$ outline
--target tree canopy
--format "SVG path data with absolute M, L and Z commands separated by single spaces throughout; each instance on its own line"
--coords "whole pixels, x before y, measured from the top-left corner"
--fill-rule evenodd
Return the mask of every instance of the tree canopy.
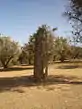
M 68 11 L 65 12 L 65 16 L 67 16 L 71 22 L 73 29 L 73 31 L 72 32 L 75 37 L 76 35 L 77 40 L 78 38 L 78 43 L 79 41 L 82 42 L 82 0 L 68 0 L 69 2 L 69 4 L 66 10 Z
M 4 68 L 7 68 L 10 62 L 15 58 L 17 58 L 17 56 L 18 56 L 20 52 L 20 48 L 17 42 L 13 41 L 10 37 L 7 37 L 3 36 L 5 37 L 0 37 L 0 59 L 1 63 Z
M 52 30 L 46 25 L 42 25 L 41 28 L 40 26 L 36 32 L 35 37 L 35 50 L 34 54 L 35 52 L 34 63 L 34 74 L 35 80 L 36 78 L 39 82 L 40 81 L 46 78 L 48 74 L 48 64 L 49 58 L 51 54 L 53 47 L 53 40 L 54 42 L 53 37 Z

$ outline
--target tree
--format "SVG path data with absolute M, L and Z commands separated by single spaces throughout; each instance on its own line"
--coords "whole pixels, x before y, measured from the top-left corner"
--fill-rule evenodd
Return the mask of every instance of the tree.
M 74 59 L 82 59 L 82 48 L 78 46 L 71 46 L 71 58 Z
M 35 34 L 34 34 L 30 36 L 27 49 L 28 51 L 28 60 L 29 64 L 34 64 L 34 54 L 35 42 Z
M 76 35 L 77 40 L 81 42 L 82 42 L 82 0 L 67 0 L 69 1 L 69 5 L 66 12 L 65 11 L 65 16 L 67 16 L 71 22 L 72 23 L 73 31 L 74 32 L 72 32 L 75 37 Z
M 19 60 L 21 64 L 27 64 L 31 65 L 34 64 L 34 54 L 35 40 L 35 35 L 34 34 L 29 37 L 29 42 L 24 44 L 22 47 L 22 52 L 19 57 Z
M 17 42 L 13 41 L 10 37 L 8 37 L 2 36 L 4 37 L 0 37 L 0 61 L 3 67 L 6 68 L 8 67 L 9 63 L 11 63 L 14 58 L 17 58 L 20 52 L 20 47 Z
M 21 54 L 19 55 L 18 62 L 21 64 L 28 64 L 28 50 L 27 52 L 24 45 L 22 48 L 21 46 Z
M 71 51 L 71 48 L 67 41 L 67 39 L 62 37 L 59 37 L 55 39 L 54 46 L 54 58 L 60 60 L 62 62 L 64 62 L 64 60 L 68 59 L 70 55 Z
M 43 26 L 39 27 L 35 35 L 35 50 L 34 55 L 35 53 L 34 64 L 34 78 L 38 81 L 40 81 L 46 79 L 46 78 L 48 74 L 48 66 L 49 56 L 51 52 L 53 45 L 53 39 L 52 30 L 49 30 L 51 29 L 47 26 L 45 25 L 41 25 Z

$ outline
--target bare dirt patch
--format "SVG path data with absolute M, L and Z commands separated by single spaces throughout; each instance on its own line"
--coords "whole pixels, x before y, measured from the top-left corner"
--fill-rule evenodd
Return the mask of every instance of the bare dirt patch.
M 0 109 L 82 109 L 82 69 L 81 67 L 73 68 L 62 68 L 59 66 L 65 66 L 74 65 L 73 64 L 66 64 L 54 64 L 49 66 L 49 76 L 46 82 L 39 84 L 34 83 L 33 78 L 31 75 L 33 74 L 33 70 L 32 66 L 25 66 L 21 67 L 15 66 L 15 69 L 13 68 L 10 69 L 12 70 L 2 71 L 0 73 Z M 18 69 L 20 68 L 20 70 L 15 70 L 17 69 Z

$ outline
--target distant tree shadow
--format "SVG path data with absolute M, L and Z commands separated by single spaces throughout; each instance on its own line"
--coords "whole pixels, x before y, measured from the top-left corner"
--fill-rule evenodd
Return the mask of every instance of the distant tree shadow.
M 82 79 L 75 76 L 69 76 L 59 75 L 53 76 L 55 75 L 50 75 L 47 80 L 47 84 L 49 85 L 50 84 L 77 84 L 75 85 L 80 84 L 82 84 L 82 81 L 78 81 Z
M 70 60 L 72 61 L 68 60 L 63 61 L 65 62 L 58 61 L 54 61 L 54 63 L 61 64 L 61 63 L 64 64 L 77 63 L 82 63 L 82 60 Z
M 79 79 L 79 78 L 72 76 L 65 76 L 61 75 L 57 76 L 49 75 L 51 76 L 48 76 L 47 80 L 42 82 L 43 83 L 39 83 L 35 82 L 34 78 L 32 77 L 34 76 L 28 76 L 14 77 L 6 78 L 8 77 L 2 78 L 0 78 L 0 92 L 9 91 L 16 91 L 20 93 L 23 93 L 24 91 L 20 89 L 16 89 L 14 88 L 22 87 L 26 87 L 41 86 L 46 86 L 51 85 L 55 84 L 53 85 L 58 84 L 67 84 L 80 85 L 78 84 L 82 85 L 82 81 L 78 81 Z
M 4 69 L 2 69 L 1 67 L 0 72 L 9 71 L 16 71 L 29 70 L 34 68 L 30 66 L 24 67 L 20 66 L 22 67 L 12 67 Z
M 82 68 L 82 66 L 80 65 L 63 65 L 56 67 L 59 69 L 71 69 Z

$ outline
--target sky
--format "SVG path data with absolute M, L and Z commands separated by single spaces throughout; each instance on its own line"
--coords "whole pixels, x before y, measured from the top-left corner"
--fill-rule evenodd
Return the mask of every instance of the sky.
M 57 35 L 62 36 L 68 36 L 70 31 L 71 27 L 69 23 L 65 17 L 62 16 L 63 12 L 65 12 L 65 6 L 67 5 L 66 0 L 0 0 L 0 33 L 7 36 L 10 36 L 15 40 L 20 42 L 20 44 L 23 44 L 28 42 L 29 36 L 35 32 L 36 32 L 37 28 L 43 24 L 47 24 L 47 25 L 52 27 L 53 28 L 57 27 L 58 29 L 56 33 Z

